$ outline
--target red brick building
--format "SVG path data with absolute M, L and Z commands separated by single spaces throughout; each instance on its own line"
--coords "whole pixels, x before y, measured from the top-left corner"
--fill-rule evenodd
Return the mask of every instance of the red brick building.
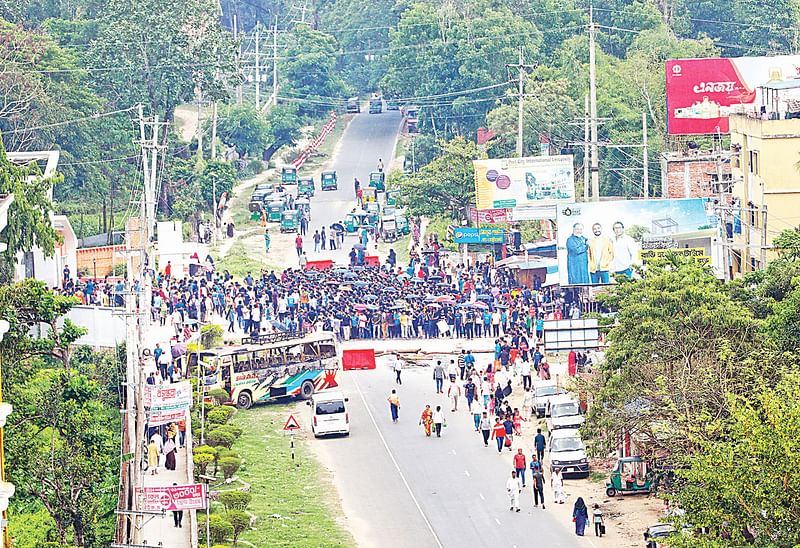
M 661 158 L 662 188 L 662 197 L 667 198 L 682 198 L 713 197 L 718 195 L 720 190 L 727 191 L 731 179 L 730 162 L 727 155 L 722 155 L 716 152 L 695 150 L 690 150 L 683 152 L 671 152 L 663 154 Z M 723 183 L 728 183 L 721 189 L 717 188 L 718 170 L 721 170 Z

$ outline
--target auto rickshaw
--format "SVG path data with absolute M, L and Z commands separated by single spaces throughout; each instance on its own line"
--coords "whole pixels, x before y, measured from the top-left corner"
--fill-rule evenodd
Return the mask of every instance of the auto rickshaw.
M 356 233 L 359 229 L 364 228 L 371 229 L 373 225 L 369 222 L 369 213 L 363 210 L 358 210 L 347 214 L 344 220 L 344 226 L 347 233 Z
M 305 195 L 313 198 L 315 190 L 315 185 L 313 177 L 302 177 L 298 179 L 298 196 Z
M 388 190 L 385 195 L 386 205 L 389 206 L 389 205 L 396 206 L 399 194 L 399 190 Z
M 395 214 L 397 229 L 399 235 L 408 235 L 410 232 L 410 228 L 408 220 L 405 214 L 404 210 L 397 210 Z
M 280 222 L 280 230 L 282 233 L 289 232 L 296 232 L 298 228 L 299 224 L 299 211 L 295 209 L 287 209 L 282 212 Z
M 386 190 L 385 183 L 385 172 L 370 172 L 369 186 L 375 188 L 379 192 L 383 192 Z
M 380 209 L 379 204 L 375 201 L 371 201 L 364 204 L 364 209 L 368 214 L 368 218 L 371 225 L 377 225 L 380 218 Z
M 395 242 L 398 238 L 396 218 L 392 215 L 385 215 L 381 217 L 381 238 L 386 242 Z
M 251 213 L 254 212 L 258 212 L 262 210 L 264 205 L 264 198 L 265 194 L 261 192 L 254 192 L 251 196 L 248 205 L 248 209 Z
M 651 472 L 642 458 L 638 456 L 631 456 L 618 459 L 610 474 L 610 478 L 606 486 L 606 495 L 613 498 L 617 493 L 623 494 L 649 494 L 652 490 L 652 486 L 653 480 Z
M 297 168 L 293 166 L 283 166 L 281 169 L 281 184 L 295 184 L 297 181 Z
M 286 207 L 284 201 L 271 201 L 267 206 L 267 222 L 281 222 L 282 214 Z
M 311 219 L 311 206 L 310 201 L 306 198 L 298 198 L 294 204 L 300 215 L 305 215 L 306 218 L 310 223 Z
M 338 188 L 337 171 L 323 171 L 321 175 L 321 187 L 323 191 L 330 190 L 337 190 Z
M 362 201 L 364 204 L 377 201 L 377 190 L 373 187 L 368 187 L 366 188 L 362 188 Z

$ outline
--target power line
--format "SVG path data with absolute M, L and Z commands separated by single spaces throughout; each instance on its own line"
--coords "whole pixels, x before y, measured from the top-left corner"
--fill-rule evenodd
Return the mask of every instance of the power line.
M 4 132 L 7 134 L 14 134 L 58 127 L 102 118 L 122 113 L 129 112 L 137 108 L 138 107 L 129 107 L 129 108 L 103 113 L 97 113 L 85 117 L 49 124 L 24 128 L 20 128 Z

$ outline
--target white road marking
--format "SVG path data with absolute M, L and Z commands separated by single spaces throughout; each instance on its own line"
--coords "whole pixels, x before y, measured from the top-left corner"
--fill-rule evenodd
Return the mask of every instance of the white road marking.
M 470 477 L 470 474 L 468 470 L 466 470 L 464 471 L 466 476 L 469 477 Z
M 380 429 L 355 377 L 352 378 L 361 399 L 386 451 L 394 465 L 411 498 L 439 548 L 444 548 L 440 540 L 420 505 L 404 475 L 400 468 L 398 463 L 388 445 Z
M 481 500 L 485 500 L 485 498 L 483 494 L 481 493 L 479 493 L 479 497 L 480 495 Z
M 451 452 L 453 455 L 456 455 L 456 450 L 454 449 L 452 449 Z
M 495 518 L 496 523 L 499 525 L 501 525 L 501 523 L 499 519 L 497 518 Z

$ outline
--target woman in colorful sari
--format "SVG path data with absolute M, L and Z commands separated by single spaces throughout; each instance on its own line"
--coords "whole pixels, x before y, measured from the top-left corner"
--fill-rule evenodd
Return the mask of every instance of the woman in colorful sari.
M 426 405 L 426 406 L 421 415 L 420 423 L 424 428 L 425 433 L 427 437 L 431 437 L 431 430 L 433 422 L 433 414 L 431 410 L 430 405 Z

